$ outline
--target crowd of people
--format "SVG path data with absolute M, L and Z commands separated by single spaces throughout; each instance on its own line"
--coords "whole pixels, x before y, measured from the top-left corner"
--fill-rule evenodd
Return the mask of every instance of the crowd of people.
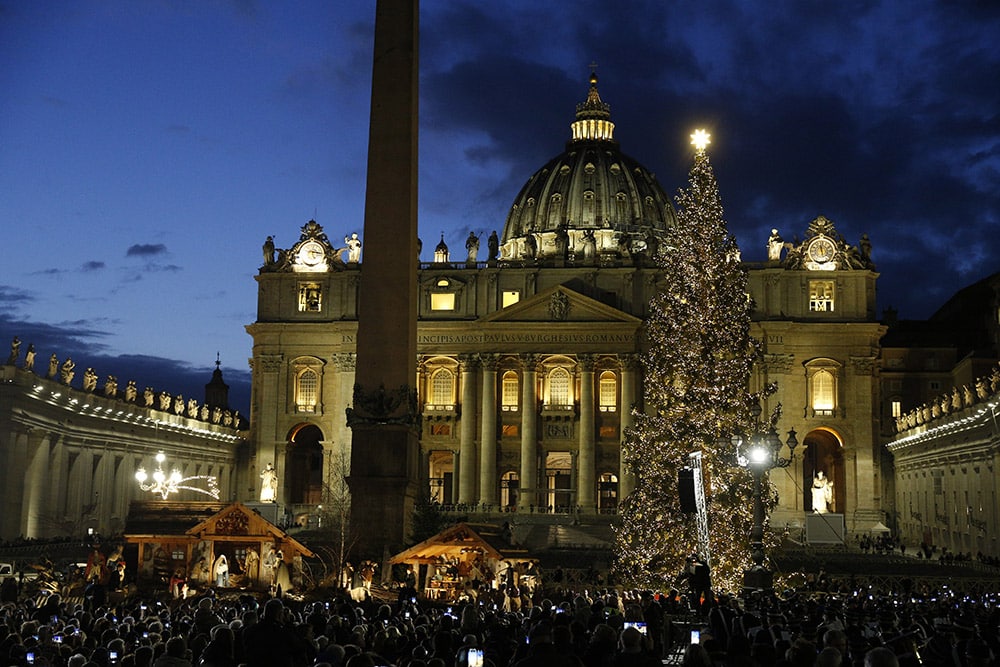
M 355 601 L 340 593 L 306 602 L 208 590 L 191 599 L 129 597 L 97 605 L 92 599 L 62 599 L 58 593 L 6 602 L 0 611 L 0 664 L 87 667 L 238 667 L 538 667 L 643 667 L 670 663 L 701 667 L 732 666 L 937 665 L 957 667 L 991 665 L 1000 653 L 1000 616 L 994 596 L 973 597 L 955 590 L 876 589 L 847 580 L 828 579 L 823 589 L 739 598 L 709 594 L 696 601 L 673 590 L 664 594 L 646 591 L 539 589 L 515 610 L 505 603 L 505 590 L 484 588 L 479 594 L 453 606 L 429 604 L 404 584 L 389 602 Z

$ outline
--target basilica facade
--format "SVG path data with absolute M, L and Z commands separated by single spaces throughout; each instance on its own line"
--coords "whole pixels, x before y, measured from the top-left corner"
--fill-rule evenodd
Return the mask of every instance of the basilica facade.
M 422 483 L 427 500 L 468 512 L 525 516 L 571 514 L 581 517 L 611 515 L 635 483 L 631 471 L 623 469 L 621 451 L 633 409 L 642 410 L 642 325 L 651 298 L 663 285 L 654 254 L 667 251 L 676 220 L 672 204 L 651 172 L 620 151 L 610 113 L 592 75 L 586 99 L 577 107 L 565 149 L 529 177 L 514 201 L 501 231 L 483 239 L 471 233 L 461 253 L 452 253 L 442 238 L 431 261 L 419 264 L 417 399 L 419 403 Z M 781 498 L 771 523 L 798 527 L 813 510 L 809 488 L 819 470 L 833 482 L 830 512 L 844 517 L 848 531 L 866 531 L 884 516 L 886 494 L 881 473 L 878 384 L 879 340 L 885 331 L 875 314 L 876 273 L 867 236 L 848 244 L 831 221 L 819 216 L 794 232 L 804 240 L 785 243 L 776 232 L 759 242 L 768 247 L 768 261 L 746 265 L 756 309 L 752 331 L 763 343 L 765 354 L 755 373 L 755 384 L 777 381 L 783 430 L 796 430 L 802 443 L 792 467 L 771 474 Z M 272 463 L 279 471 L 279 499 L 303 511 L 320 504 L 347 470 L 351 435 L 343 416 L 352 403 L 363 238 L 330 239 L 320 224 L 309 220 L 292 248 L 275 249 L 269 238 L 258 276 L 258 319 L 246 328 L 253 338 L 253 393 L 249 479 Z

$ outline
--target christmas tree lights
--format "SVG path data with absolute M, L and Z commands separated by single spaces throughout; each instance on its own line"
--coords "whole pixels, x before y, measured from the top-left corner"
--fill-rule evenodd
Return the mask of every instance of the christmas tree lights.
M 697 550 L 697 528 L 694 516 L 681 512 L 677 472 L 687 465 L 690 453 L 701 451 L 708 514 L 713 586 L 738 592 L 745 569 L 750 568 L 750 533 L 753 522 L 753 478 L 748 470 L 737 465 L 731 435 L 753 433 L 761 428 L 750 408 L 775 390 L 773 386 L 750 392 L 751 369 L 759 356 L 759 343 L 750 336 L 750 317 L 753 306 L 735 238 L 728 231 L 716 180 L 706 151 L 709 135 L 700 131 L 691 136 L 696 150 L 688 187 L 677 194 L 677 225 L 669 242 L 661 248 L 656 259 L 662 274 L 662 287 L 651 303 L 645 326 L 643 409 L 637 412 L 633 427 L 626 432 L 623 455 L 626 466 L 636 477 L 636 489 L 624 500 L 616 533 L 616 571 L 629 584 L 663 590 L 675 584 L 689 554 Z M 768 512 L 776 502 L 769 483 L 764 498 Z M 777 420 L 777 407 L 770 414 L 771 426 Z

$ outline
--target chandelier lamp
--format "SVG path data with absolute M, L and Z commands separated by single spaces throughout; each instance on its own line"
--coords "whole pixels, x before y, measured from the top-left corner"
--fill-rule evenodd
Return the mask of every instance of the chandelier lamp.
M 141 490 L 160 495 L 163 500 L 168 500 L 171 494 L 176 494 L 183 490 L 194 491 L 218 499 L 220 494 L 216 477 L 203 475 L 184 477 L 178 468 L 174 467 L 168 475 L 164 470 L 165 454 L 161 451 L 156 454 L 156 468 L 151 477 L 141 465 L 137 470 L 135 476 Z M 204 481 L 207 488 L 202 488 L 191 485 L 199 481 Z

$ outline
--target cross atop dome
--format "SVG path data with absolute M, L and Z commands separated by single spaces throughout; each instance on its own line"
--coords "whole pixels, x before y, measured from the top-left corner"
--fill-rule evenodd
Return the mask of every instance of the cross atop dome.
M 597 88 L 598 78 L 596 74 L 596 64 L 591 64 L 590 86 L 586 101 L 577 105 L 576 110 L 576 120 L 571 124 L 572 136 L 572 141 L 613 141 L 614 124 L 610 120 L 610 105 L 602 101 Z

